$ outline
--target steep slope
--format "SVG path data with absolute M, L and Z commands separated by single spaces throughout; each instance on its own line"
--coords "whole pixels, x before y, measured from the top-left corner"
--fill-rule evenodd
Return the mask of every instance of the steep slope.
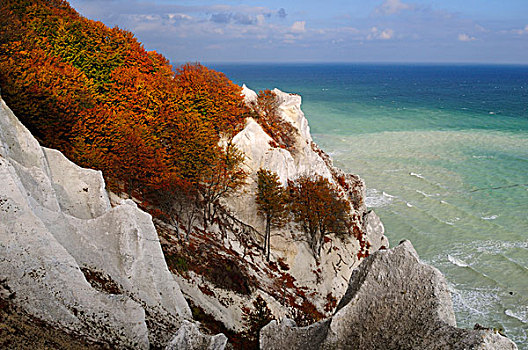
M 474 330 L 456 328 L 456 323 L 450 295 L 446 280 L 438 270 L 419 261 L 418 255 L 409 241 L 405 241 L 396 247 L 389 250 L 381 250 L 368 257 L 352 275 L 346 294 L 340 302 L 334 315 L 330 318 L 307 327 L 297 327 L 292 321 L 285 319 L 280 323 L 273 321 L 261 330 L 261 350 L 301 349 L 312 350 L 327 349 L 420 349 L 441 350 L 450 349 L 513 350 L 518 349 L 514 343 L 492 330 L 476 326 Z
M 358 254 L 366 246 L 371 251 L 376 251 L 382 246 L 389 246 L 385 236 L 383 226 L 374 212 L 368 212 L 364 203 L 365 191 L 365 184 L 357 175 L 347 174 L 332 165 L 331 158 L 318 148 L 312 139 L 308 123 L 301 109 L 301 96 L 276 89 L 272 91 L 280 101 L 278 106 L 280 118 L 294 127 L 296 139 L 295 145 L 291 150 L 274 146 L 271 138 L 254 119 L 248 118 L 244 129 L 232 139 L 234 144 L 244 152 L 245 158 L 244 166 L 249 175 L 245 186 L 236 195 L 227 199 L 227 204 L 240 219 L 255 228 L 260 232 L 264 232 L 264 219 L 256 215 L 257 207 L 255 202 L 256 182 L 256 173 L 261 167 L 277 173 L 284 187 L 289 181 L 304 175 L 312 176 L 317 175 L 327 179 L 338 187 L 340 191 L 352 204 L 350 215 L 353 220 L 353 229 L 360 237 L 329 234 L 321 250 L 321 256 L 318 260 L 299 234 L 299 228 L 292 225 L 274 231 L 271 247 L 275 257 L 283 259 L 290 267 L 290 272 L 300 284 L 308 286 L 312 290 L 317 290 L 323 299 L 329 292 L 335 297 L 340 298 L 344 292 L 351 272 L 361 260 Z M 254 100 L 257 94 L 244 86 L 243 91 L 247 102 Z
M 278 106 L 282 120 L 292 125 L 297 135 L 295 145 L 289 149 L 277 147 L 259 123 L 251 117 L 247 118 L 245 127 L 233 137 L 232 143 L 245 155 L 243 166 L 248 175 L 245 184 L 237 192 L 221 201 L 222 207 L 217 224 L 204 231 L 196 229 L 190 233 L 186 240 L 178 239 L 173 226 L 157 222 L 163 239 L 166 255 L 185 296 L 210 317 L 221 322 L 231 331 L 243 332 L 252 325 L 247 320 L 248 314 L 254 311 L 254 302 L 261 296 L 276 318 L 291 316 L 303 323 L 313 322 L 332 312 L 337 302 L 345 293 L 350 275 L 362 260 L 362 247 L 371 252 L 388 245 L 383 226 L 374 212 L 369 212 L 363 203 L 365 186 L 360 178 L 333 167 L 330 158 L 313 143 L 307 121 L 301 109 L 301 98 L 297 95 L 273 90 L 280 100 Z M 258 215 L 255 201 L 256 183 L 256 173 L 261 168 L 266 168 L 278 174 L 283 185 L 301 175 L 321 175 L 339 187 L 341 194 L 355 204 L 349 209 L 355 231 L 361 234 L 362 242 L 355 236 L 331 233 L 326 236 L 319 256 L 315 256 L 299 227 L 292 222 L 283 229 L 273 229 L 271 241 L 271 261 L 267 262 L 263 250 L 264 219 Z M 256 97 L 256 93 L 244 86 L 243 90 L 247 104 Z M 234 281 L 238 288 L 224 281 Z M 201 266 L 207 260 L 207 267 Z
M 57 151 L 41 147 L 1 99 L 0 104 L 0 217 L 0 272 L 1 288 L 10 298 L 10 302 L 28 314 L 50 325 L 92 340 L 125 348 L 145 348 L 162 346 L 169 341 L 183 321 L 192 319 L 191 312 L 165 262 L 155 228 L 149 215 L 138 209 L 134 202 L 127 200 L 111 208 L 100 172 L 79 167 L 69 161 Z

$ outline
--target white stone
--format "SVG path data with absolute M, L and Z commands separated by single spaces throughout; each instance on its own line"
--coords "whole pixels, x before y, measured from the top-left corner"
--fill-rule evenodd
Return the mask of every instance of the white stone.
M 201 333 L 197 325 L 185 320 L 175 336 L 166 348 L 166 350 L 223 350 L 227 343 L 227 337 L 222 334 L 211 336 L 205 335 Z
M 81 168 L 69 161 L 58 151 L 42 148 L 4 103 L 0 101 L 0 276 L 15 294 L 13 302 L 31 315 L 59 328 L 68 330 L 78 335 L 117 346 L 142 349 L 167 344 L 183 320 L 192 319 L 191 313 L 178 285 L 168 270 L 151 217 L 142 211 L 130 199 L 111 209 L 101 172 Z M 118 294 L 94 288 L 87 280 L 80 268 L 87 268 L 112 281 L 119 288 Z
M 354 270 L 345 295 L 341 300 L 334 315 L 329 318 L 306 327 L 296 327 L 291 320 L 273 321 L 260 331 L 260 346 L 262 350 L 310 349 L 417 349 L 479 349 L 484 350 L 517 349 L 516 345 L 508 339 L 489 330 L 470 330 L 457 328 L 451 299 L 445 279 L 437 269 L 421 262 L 411 243 L 406 241 L 391 250 L 379 250 L 364 260 L 358 269 Z

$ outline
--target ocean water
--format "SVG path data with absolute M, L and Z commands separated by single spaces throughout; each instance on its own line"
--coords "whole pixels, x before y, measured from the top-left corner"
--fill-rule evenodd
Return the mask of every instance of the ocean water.
M 210 65 L 223 72 L 237 84 L 244 83 L 254 90 L 277 87 L 281 90 L 300 94 L 303 99 L 302 108 L 309 121 L 315 141 L 332 156 L 337 166 L 361 176 L 367 183 L 367 205 L 375 210 L 385 224 L 387 235 L 393 246 L 403 239 L 411 239 L 422 260 L 440 269 L 447 278 L 451 289 L 458 326 L 471 328 L 477 323 L 489 327 L 500 328 L 524 350 L 528 349 L 528 66 L 336 65 L 239 65 Z

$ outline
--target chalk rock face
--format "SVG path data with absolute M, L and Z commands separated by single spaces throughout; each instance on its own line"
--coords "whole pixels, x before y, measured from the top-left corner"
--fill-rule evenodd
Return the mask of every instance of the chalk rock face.
M 197 325 L 185 320 L 175 336 L 166 348 L 166 350 L 223 350 L 227 343 L 227 338 L 224 334 L 219 334 L 215 336 L 208 336 L 201 333 Z
M 365 188 L 363 181 L 356 175 L 346 174 L 332 165 L 330 157 L 319 150 L 312 139 L 308 122 L 301 108 L 301 96 L 274 89 L 273 91 L 279 100 L 278 111 L 281 118 L 295 128 L 295 146 L 289 149 L 276 147 L 272 139 L 254 119 L 248 118 L 244 129 L 233 138 L 233 142 L 245 155 L 245 169 L 249 175 L 245 188 L 231 198 L 227 199 L 225 204 L 242 221 L 252 226 L 259 232 L 265 232 L 264 220 L 256 214 L 257 210 L 255 200 L 257 171 L 262 168 L 275 172 L 283 185 L 303 175 L 316 175 L 324 177 L 334 184 L 338 184 L 337 177 L 341 176 L 347 184 L 348 191 L 353 194 L 347 194 L 343 185 L 343 193 L 356 200 L 355 208 L 351 212 L 369 242 L 372 251 L 388 244 L 381 222 L 373 212 L 367 215 L 367 211 L 363 201 Z M 298 234 L 300 229 L 291 225 L 272 233 L 271 246 L 272 255 L 285 261 L 290 267 L 290 273 L 300 285 L 305 286 L 319 294 L 311 299 L 322 310 L 329 294 L 339 299 L 345 291 L 352 269 L 360 263 L 357 254 L 360 250 L 359 241 L 354 237 L 338 237 L 330 234 L 322 247 L 320 259 L 316 260 L 309 247 Z M 243 85 L 243 92 L 246 102 L 250 103 L 258 98 L 256 93 Z M 359 223 L 360 218 L 365 219 Z
M 514 343 L 498 334 L 488 330 L 467 330 L 457 328 L 447 284 L 441 273 L 435 268 L 420 262 L 416 252 L 408 240 L 390 250 L 380 250 L 364 260 L 360 266 L 352 274 L 347 291 L 337 307 L 335 314 L 330 318 L 307 327 L 299 328 L 291 321 L 285 319 L 280 323 L 273 321 L 261 330 L 261 349 L 517 349 Z
M 0 101 L 0 278 L 14 295 L 13 303 L 31 315 L 48 323 L 76 334 L 119 347 L 144 348 L 167 345 L 183 320 L 192 319 L 190 310 L 176 282 L 167 268 L 155 228 L 149 215 L 138 209 L 134 202 L 127 200 L 112 209 L 105 189 L 101 172 L 81 168 L 69 161 L 58 151 L 42 148 L 1 99 Z
M 371 251 L 376 251 L 382 247 L 389 248 L 389 243 L 387 238 L 384 234 L 384 228 L 383 224 L 380 219 L 374 211 L 369 211 L 366 215 L 366 233 L 368 240 L 371 244 Z

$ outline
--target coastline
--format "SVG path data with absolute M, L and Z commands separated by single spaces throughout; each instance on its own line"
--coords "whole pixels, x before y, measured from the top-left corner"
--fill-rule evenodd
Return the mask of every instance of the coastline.
M 366 181 L 367 191 L 379 202 L 375 209 L 387 227 L 387 235 L 392 242 L 410 238 L 422 259 L 440 269 L 447 277 L 454 295 L 455 311 L 460 325 L 470 327 L 484 319 L 492 327 L 503 328 L 522 348 L 528 341 L 523 331 L 527 324 L 526 275 L 528 242 L 525 234 L 528 224 L 525 214 L 528 202 L 523 161 L 528 155 L 528 126 L 526 110 L 520 104 L 523 84 L 504 80 L 498 91 L 478 74 L 458 90 L 453 87 L 452 96 L 431 99 L 422 91 L 417 100 L 410 105 L 405 96 L 413 96 L 414 90 L 405 90 L 403 85 L 388 80 L 388 74 L 365 77 L 366 72 L 343 78 L 336 76 L 328 66 L 322 71 L 307 71 L 291 65 L 273 70 L 259 77 L 270 65 L 255 69 L 254 65 L 248 81 L 245 68 L 224 71 L 235 80 L 240 79 L 257 89 L 262 83 L 281 87 L 288 86 L 303 95 L 303 110 L 309 120 L 315 141 L 333 157 L 336 165 L 347 171 L 358 173 Z M 461 100 L 465 105 L 448 105 L 445 101 L 455 101 L 464 92 L 467 96 Z M 383 89 L 373 89 L 376 80 L 389 85 Z M 458 266 L 450 261 L 450 256 L 470 266 Z M 417 86 L 424 90 L 429 78 L 425 77 Z M 392 98 L 390 92 L 404 94 L 403 98 Z M 481 78 L 481 85 L 469 84 Z M 330 85 L 329 79 L 336 79 L 337 83 Z M 502 70 L 492 76 L 500 78 Z M 435 91 L 433 87 L 426 91 L 431 94 Z M 515 71 L 519 67 L 506 67 Z M 490 114 L 493 109 L 501 113 Z

